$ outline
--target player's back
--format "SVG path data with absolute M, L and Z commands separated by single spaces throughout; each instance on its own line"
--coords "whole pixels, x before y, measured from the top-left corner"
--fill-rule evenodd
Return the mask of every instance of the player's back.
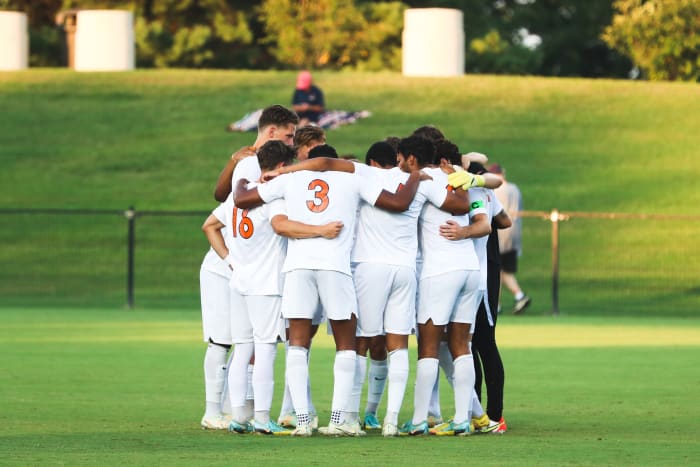
M 440 235 L 440 226 L 451 220 L 463 226 L 469 224 L 469 219 L 467 215 L 461 215 L 455 216 L 442 210 L 430 203 L 426 203 L 420 216 L 419 225 L 420 242 L 423 259 L 422 277 L 427 277 L 455 270 L 479 270 L 479 265 L 472 239 L 448 240 Z M 423 170 L 433 178 L 433 182 L 448 187 L 447 175 L 440 168 L 428 168 Z
M 354 174 L 339 172 L 322 172 L 301 171 L 281 176 L 286 178 L 284 185 L 284 196 L 288 219 L 314 225 L 321 225 L 338 220 L 344 224 L 339 236 L 333 239 L 328 239 L 321 237 L 302 239 L 289 239 L 287 257 L 284 268 L 284 272 L 296 269 L 310 269 L 333 270 L 350 275 L 350 254 L 352 247 L 358 203 L 362 192 L 367 192 L 367 188 L 362 187 L 362 181 Z

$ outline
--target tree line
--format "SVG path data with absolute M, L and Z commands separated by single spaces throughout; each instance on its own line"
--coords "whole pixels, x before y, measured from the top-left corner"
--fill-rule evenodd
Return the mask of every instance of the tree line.
M 66 66 L 65 34 L 56 20 L 56 13 L 71 8 L 129 9 L 134 12 L 137 67 L 187 67 L 198 68 L 399 70 L 401 66 L 401 34 L 403 26 L 403 11 L 407 8 L 440 7 L 463 10 L 466 41 L 465 72 L 477 73 L 594 77 L 638 77 L 656 80 L 676 80 L 697 81 L 700 77 L 700 0 L 407 0 L 401 1 L 333 0 L 0 0 L 0 8 L 26 11 L 30 22 L 30 64 L 34 66 Z

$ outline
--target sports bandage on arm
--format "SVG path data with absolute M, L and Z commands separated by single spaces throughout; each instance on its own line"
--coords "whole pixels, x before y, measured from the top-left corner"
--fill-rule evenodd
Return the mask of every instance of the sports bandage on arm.
M 470 173 L 466 171 L 457 171 L 453 173 L 448 175 L 448 182 L 452 187 L 457 188 L 462 187 L 466 192 L 469 188 L 482 187 L 485 185 L 485 178 L 481 175 L 475 175 Z

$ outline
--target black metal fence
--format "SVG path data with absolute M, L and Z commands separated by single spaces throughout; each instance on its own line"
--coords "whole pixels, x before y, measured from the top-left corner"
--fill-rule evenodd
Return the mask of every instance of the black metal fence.
M 209 211 L 139 211 L 132 207 L 124 210 L 16 209 L 0 209 L 0 307 L 67 306 L 165 308 L 199 308 L 199 266 L 209 246 L 200 228 Z M 607 314 L 681 316 L 696 316 L 700 311 L 700 216 L 663 216 L 635 214 L 561 212 L 554 211 L 522 211 L 524 246 L 517 276 L 523 288 L 534 300 L 529 313 Z M 508 309 L 512 298 L 503 290 L 504 309 Z

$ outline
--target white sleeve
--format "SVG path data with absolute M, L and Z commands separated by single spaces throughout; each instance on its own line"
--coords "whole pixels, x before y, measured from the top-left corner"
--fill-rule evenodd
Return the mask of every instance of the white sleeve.
M 447 197 L 448 193 L 447 189 L 439 184 L 433 180 L 427 180 L 421 182 L 420 187 L 424 194 L 426 198 L 430 203 L 439 208 L 443 205 Z
M 286 175 L 281 175 L 266 183 L 260 184 L 258 187 L 258 193 L 263 202 L 268 203 L 274 200 L 284 197 L 286 182 L 292 174 L 284 174 Z
M 282 215 L 287 216 L 286 204 L 284 199 L 277 199 L 268 204 L 264 205 L 267 207 L 268 211 L 267 213 L 270 220 L 274 217 L 278 215 Z
M 227 218 L 226 213 L 229 205 L 231 206 L 230 210 L 232 210 L 233 206 L 232 198 L 232 194 L 229 194 L 226 200 L 211 212 L 222 224 L 227 225 Z
M 494 217 L 504 210 L 504 209 L 500 201 L 493 190 L 488 190 L 491 201 L 492 217 Z
M 481 188 L 477 188 L 475 189 L 469 189 L 468 193 L 469 195 L 470 206 L 469 217 L 471 218 L 479 214 L 488 214 L 488 200 L 487 195 L 485 190 Z
M 355 163 L 355 175 L 361 198 L 369 204 L 374 206 L 383 189 L 380 175 L 384 173 L 383 169 L 379 169 L 359 163 Z
M 237 164 L 232 175 L 232 186 L 234 190 L 237 184 L 240 179 L 246 179 L 250 182 L 257 181 L 261 175 L 261 171 L 257 157 L 258 156 L 251 156 L 243 159 Z

